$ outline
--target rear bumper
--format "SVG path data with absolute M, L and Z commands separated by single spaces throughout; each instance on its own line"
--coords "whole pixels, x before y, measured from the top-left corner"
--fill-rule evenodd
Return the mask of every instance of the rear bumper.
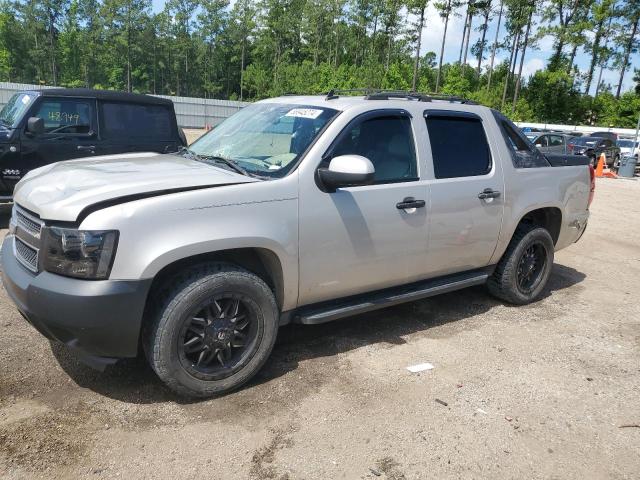
M 3 242 L 1 254 L 3 285 L 20 312 L 37 330 L 47 338 L 61 342 L 78 351 L 87 362 L 94 365 L 107 362 L 112 358 L 136 357 L 143 313 L 148 291 L 152 280 L 132 281 L 119 281 L 115 280 L 93 281 L 69 278 L 45 272 L 34 275 L 19 264 L 13 253 L 13 235 L 8 235 Z

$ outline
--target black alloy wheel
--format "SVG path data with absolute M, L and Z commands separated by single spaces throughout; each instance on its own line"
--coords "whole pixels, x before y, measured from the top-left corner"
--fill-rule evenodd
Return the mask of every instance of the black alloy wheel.
M 251 304 L 233 294 L 216 296 L 199 306 L 185 319 L 181 333 L 178 338 L 178 351 L 181 364 L 192 375 L 203 380 L 218 380 L 229 376 L 246 363 L 255 349 L 258 330 Z
M 225 394 L 238 388 L 251 379 L 262 367 L 269 357 L 277 336 L 280 314 L 273 291 L 263 279 L 239 266 L 221 262 L 209 262 L 190 266 L 168 278 L 151 293 L 153 305 L 143 331 L 143 343 L 149 363 L 160 379 L 177 394 L 192 398 L 204 398 Z
M 539 282 L 546 263 L 547 257 L 545 247 L 540 243 L 534 243 L 527 248 L 523 253 L 518 264 L 517 271 L 517 285 L 519 290 L 524 294 L 528 294 L 534 290 Z

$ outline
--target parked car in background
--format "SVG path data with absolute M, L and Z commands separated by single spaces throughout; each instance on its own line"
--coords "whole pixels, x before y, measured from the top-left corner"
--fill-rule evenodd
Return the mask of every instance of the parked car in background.
M 573 137 L 560 133 L 544 133 L 542 134 L 534 135 L 528 134 L 527 136 L 534 145 L 543 153 L 565 154 L 567 151 L 567 141 Z
M 38 91 L 25 91 L 14 94 L 0 112 L 0 200 L 10 200 L 16 183 L 29 171 L 54 162 L 82 157 L 116 154 L 128 152 L 148 152 L 167 153 L 174 152 L 187 144 L 184 134 L 177 124 L 173 104 L 170 100 L 146 95 L 84 89 L 47 89 Z
M 493 295 L 511 304 L 525 305 L 540 298 L 553 271 L 554 253 L 578 241 L 586 228 L 596 180 L 585 156 L 542 155 L 507 118 L 495 111 L 454 97 L 449 100 L 410 93 L 384 92 L 362 96 L 342 96 L 333 91 L 325 96 L 288 96 L 256 102 L 239 111 L 178 155 L 121 154 L 102 164 L 90 158 L 42 167 L 23 178 L 16 188 L 12 220 L 1 251 L 3 285 L 21 313 L 43 334 L 77 351 L 84 360 L 98 367 L 144 351 L 152 368 L 167 385 L 182 395 L 202 397 L 225 393 L 248 382 L 268 360 L 280 326 L 291 322 L 313 325 L 470 286 L 485 284 Z
M 622 157 L 627 156 L 633 156 L 637 159 L 639 155 L 640 151 L 640 142 L 635 142 L 634 140 L 624 139 L 619 139 L 616 143 L 620 149 Z
M 613 167 L 620 161 L 620 149 L 611 139 L 591 136 L 571 138 L 567 145 L 567 154 L 580 155 L 589 157 L 592 165 L 595 167 L 600 156 L 604 152 L 607 165 Z
M 613 132 L 606 131 L 603 131 L 599 132 L 593 132 L 588 136 L 594 137 L 605 138 L 615 142 L 618 140 L 618 134 Z

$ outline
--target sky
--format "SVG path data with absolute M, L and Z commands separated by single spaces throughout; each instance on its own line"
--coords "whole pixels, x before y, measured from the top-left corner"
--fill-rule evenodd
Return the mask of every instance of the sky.
M 425 26 L 423 32 L 421 54 L 432 51 L 439 55 L 444 27 L 444 22 L 437 12 L 433 4 L 429 4 L 427 8 Z M 523 71 L 523 77 L 528 77 L 538 70 L 543 69 L 552 52 L 554 42 L 552 37 L 546 36 L 538 42 L 536 49 L 527 49 Z M 464 17 L 452 17 L 449 21 L 444 56 L 444 63 L 457 61 L 462 38 Z M 623 84 L 623 91 L 633 88 L 633 68 L 640 68 L 640 53 L 631 56 L 631 67 L 627 70 Z M 580 49 L 576 56 L 576 62 L 582 73 L 587 71 L 591 57 Z M 602 77 L 604 82 L 611 84 L 615 91 L 619 77 L 619 71 L 605 70 Z M 478 17 L 474 22 L 472 34 L 470 38 L 469 50 L 481 34 L 474 29 L 482 22 Z M 489 45 L 493 43 L 497 21 L 493 20 L 487 32 L 487 37 Z M 496 53 L 496 64 L 508 60 L 508 52 L 500 51 Z M 152 0 L 155 13 L 164 9 L 165 0 Z M 599 69 L 595 70 L 590 94 L 594 93 Z M 506 34 L 503 19 L 499 38 Z M 474 59 L 468 59 L 468 63 L 475 67 L 478 62 Z M 483 60 L 483 65 L 488 65 L 489 59 Z M 490 52 L 485 55 L 489 57 Z M 231 0 L 232 5 L 235 0 Z

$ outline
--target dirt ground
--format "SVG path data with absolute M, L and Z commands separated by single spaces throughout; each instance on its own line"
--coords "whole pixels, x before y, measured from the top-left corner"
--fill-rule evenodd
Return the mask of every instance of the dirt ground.
M 599 180 L 589 228 L 580 242 L 557 254 L 552 278 L 543 299 L 529 307 L 509 307 L 491 298 L 482 287 L 469 289 L 320 326 L 290 326 L 282 328 L 273 356 L 257 379 L 240 391 L 212 401 L 184 402 L 166 390 L 142 360 L 131 360 L 99 373 L 81 365 L 60 347 L 50 344 L 22 319 L 4 294 L 0 292 L 0 477 L 8 479 L 56 478 L 195 479 L 423 479 L 624 479 L 640 478 L 640 180 Z M 417 374 L 408 373 L 406 366 L 430 361 L 436 368 Z

